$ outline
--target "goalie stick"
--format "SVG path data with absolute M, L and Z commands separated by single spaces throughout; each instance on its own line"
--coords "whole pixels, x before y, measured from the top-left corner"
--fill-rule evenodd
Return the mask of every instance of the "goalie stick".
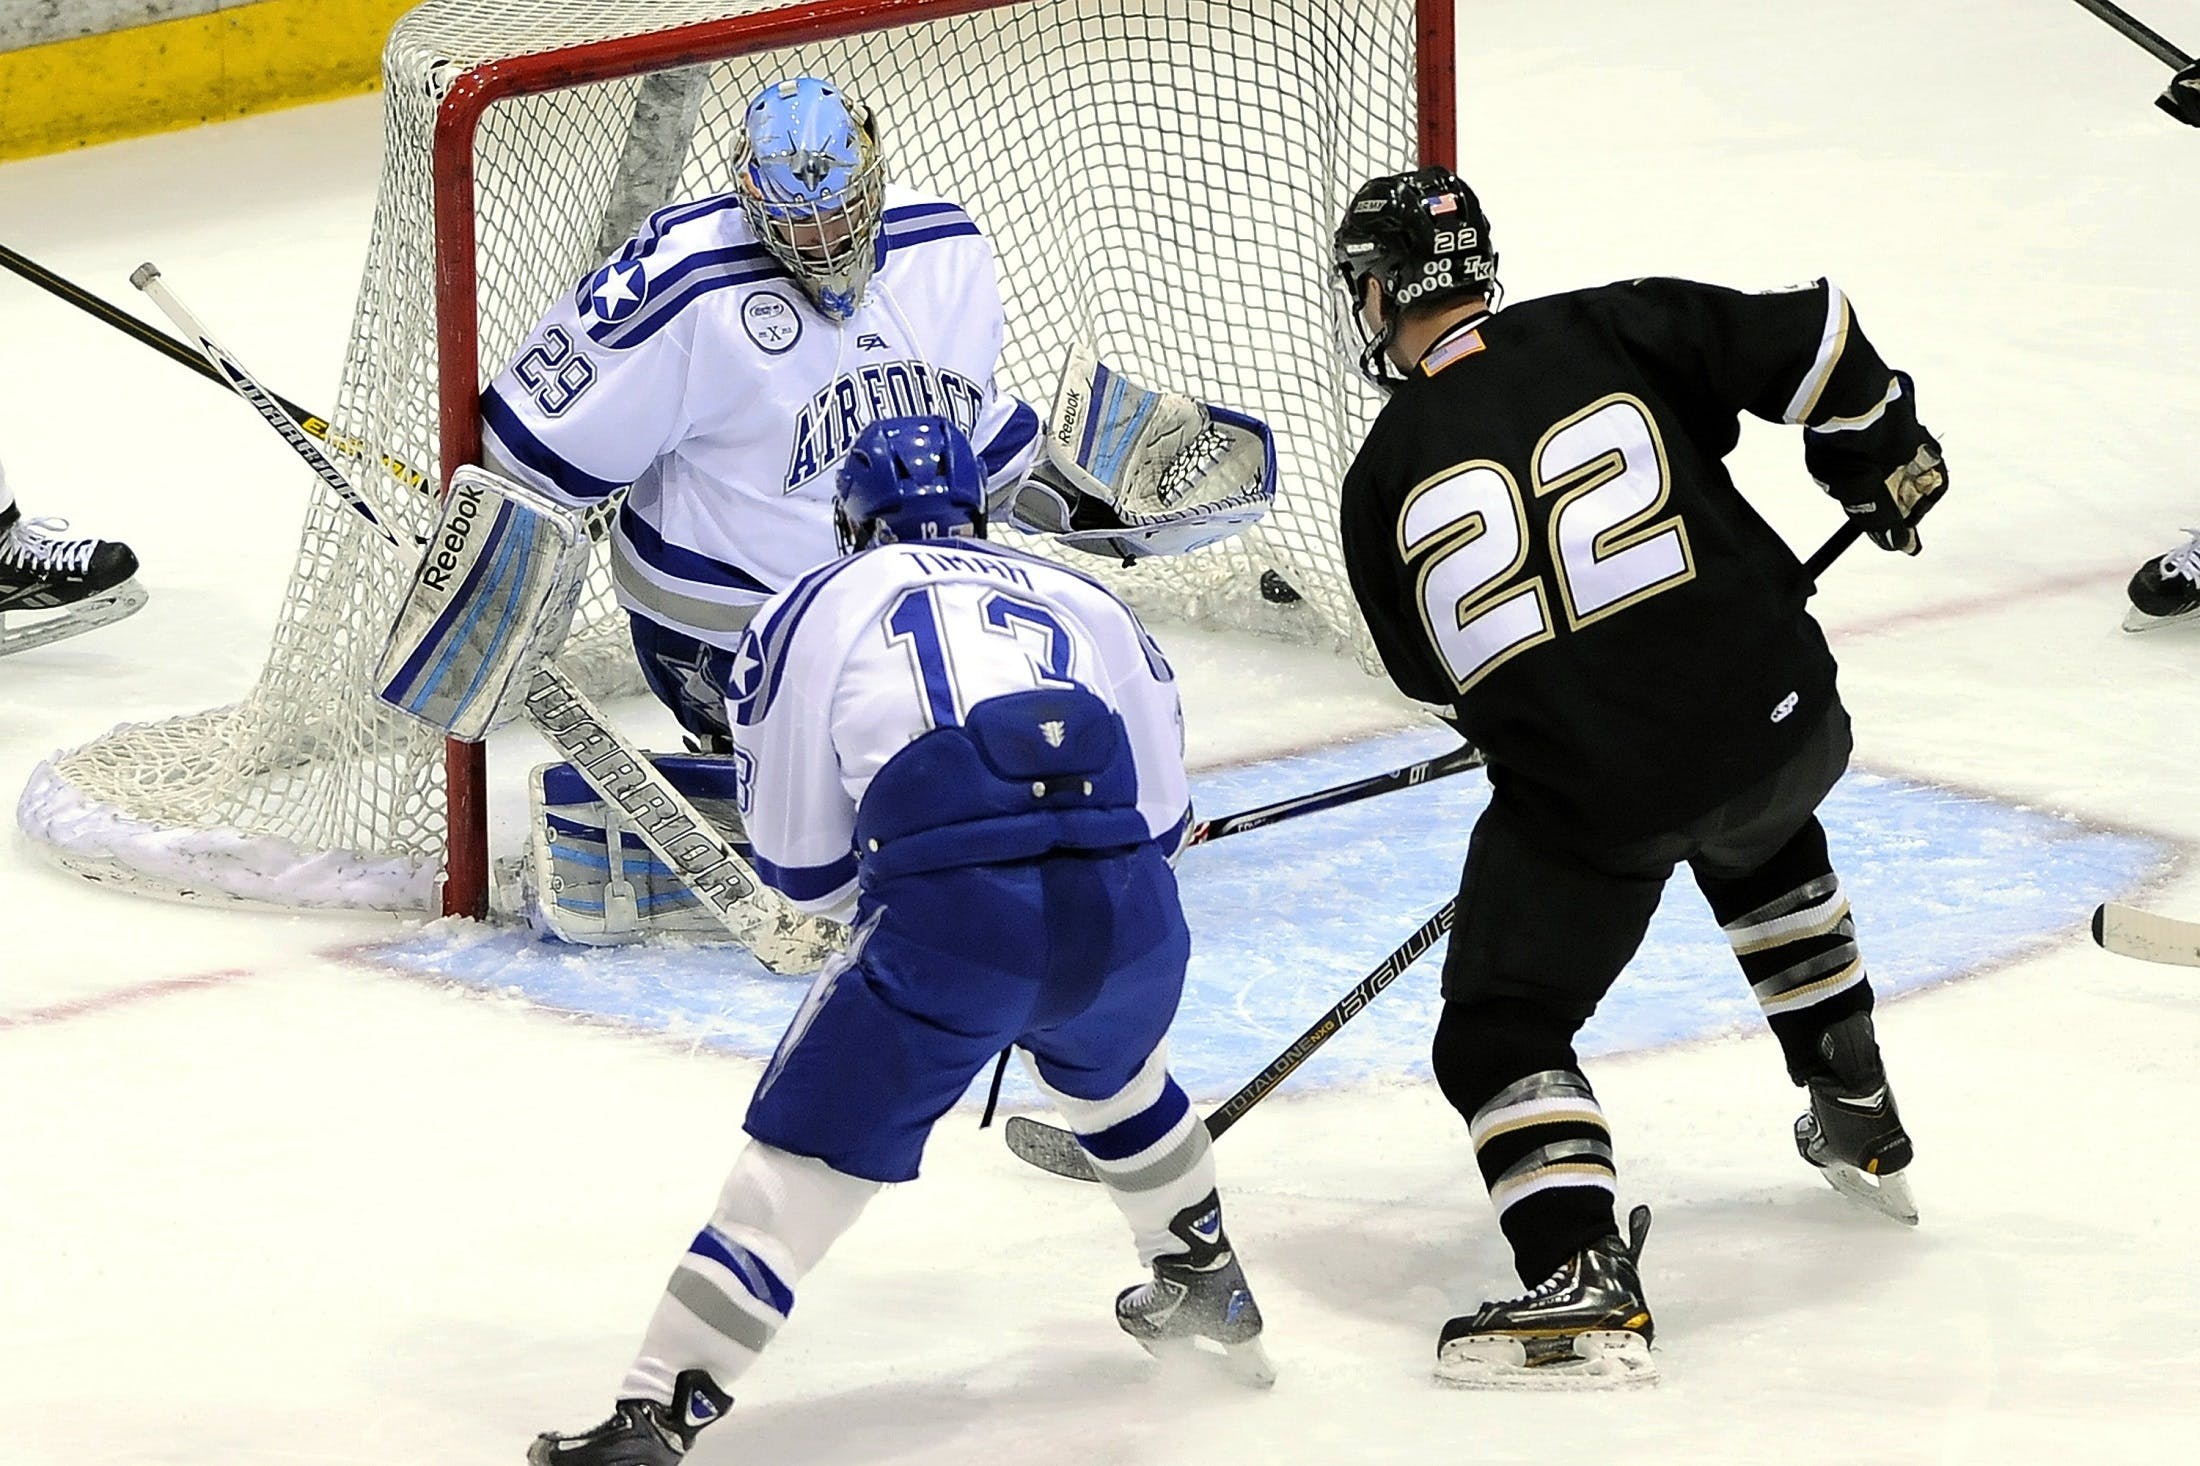
M 2126 904 L 2110 902 L 2097 906 L 2090 925 L 2094 941 L 2107 951 L 2145 961 L 2175 965 L 2200 967 L 2200 922 L 2180 920 L 2152 913 Z
M 1233 1096 L 1204 1120 L 1210 1139 L 1217 1138 L 1282 1082 L 1452 928 L 1457 900 L 1453 897 L 1345 994 Z M 1100 1179 L 1071 1131 L 1022 1116 L 1011 1116 L 1004 1126 L 1004 1138 L 1010 1150 L 1026 1162 L 1055 1174 L 1086 1182 Z
M 763 890 L 752 869 L 711 822 L 701 816 L 656 767 L 606 721 L 590 699 L 547 660 L 531 676 L 523 706 L 527 718 L 605 801 L 627 813 L 644 844 L 684 881 L 700 902 L 762 961 L 780 971 L 808 970 L 825 955 L 799 933 L 804 922 L 786 904 Z M 220 370 L 223 381 L 254 408 L 345 502 L 368 519 L 394 547 L 400 544 L 339 471 L 257 380 L 209 335 L 201 321 L 161 282 L 158 270 L 148 262 L 131 277 Z

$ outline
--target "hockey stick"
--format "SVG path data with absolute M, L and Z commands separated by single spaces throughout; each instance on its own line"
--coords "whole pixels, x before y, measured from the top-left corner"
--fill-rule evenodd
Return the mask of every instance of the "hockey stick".
M 2161 35 L 2109 0 L 2076 0 L 2080 5 L 2156 58 L 2175 69 L 2182 69 L 2194 60 Z
M 1302 815 L 1323 811 L 1482 766 L 1487 760 L 1481 749 L 1468 745 L 1440 756 L 1329 789 L 1281 801 L 1213 820 L 1195 822 L 1184 843 L 1189 847 Z M 1860 524 L 1844 523 L 1805 563 L 1804 572 L 1813 582 L 1864 533 Z
M 2200 63 L 2165 38 L 2109 0 L 2078 0 L 2079 4 L 2156 58 L 2175 69 L 2176 73 L 2155 102 L 2156 107 L 2184 125 L 2200 127 Z
M 1217 1137 L 1270 1092 L 1443 935 L 1453 924 L 1456 901 L 1454 897 L 1257 1075 L 1205 1120 L 1210 1139 Z M 1023 1116 L 1012 1116 L 1004 1125 L 1004 1140 L 1013 1154 L 1038 1168 L 1073 1179 L 1095 1181 L 1098 1177 L 1072 1131 Z M 1864 534 L 1862 524 L 1850 520 L 1837 529 L 1803 564 L 1812 583 Z M 1480 749 L 1467 748 L 1450 755 L 1464 768 L 1484 761 Z
M 1187 848 L 1307 814 L 1316 813 L 1482 766 L 1486 759 L 1480 749 L 1468 745 L 1433 758 L 1328 789 L 1280 801 L 1216 819 L 1195 821 L 1184 842 Z
M 2098 906 L 2092 918 L 2091 929 L 2094 941 L 2107 951 L 2145 961 L 2185 966 L 2200 966 L 2200 922 L 2184 921 L 2152 913 L 2129 905 L 2111 902 Z
M 1815 589 L 1815 582 L 1864 532 L 1862 523 L 1850 520 L 1828 538 L 1804 563 L 1803 568 L 1806 576 Z
M 354 489 L 342 472 L 303 431 L 298 421 L 209 334 L 201 322 L 167 289 L 154 265 L 146 262 L 130 275 L 132 285 L 149 296 L 196 345 L 223 383 L 250 404 L 335 493 L 379 532 L 391 545 L 403 548 L 403 542 L 383 524 L 365 499 Z M 413 536 L 415 545 L 425 545 L 425 538 Z
M 1217 1138 L 1264 1098 L 1452 928 L 1457 898 L 1448 901 L 1378 965 L 1360 980 L 1254 1078 L 1204 1119 L 1210 1139 Z M 1071 1179 L 1096 1182 L 1099 1178 L 1073 1132 L 1022 1116 L 1013 1116 L 1005 1123 L 1004 1138 L 1010 1150 L 1031 1165 Z
M 752 867 L 663 774 L 608 723 L 581 690 L 552 664 L 546 663 L 531 676 L 524 707 L 529 720 L 600 797 L 629 816 L 638 837 L 736 938 L 775 970 L 794 971 L 824 954 L 798 935 L 802 921 L 776 897 L 766 897 Z M 202 323 L 162 283 L 156 268 L 146 263 L 131 277 L 222 372 L 222 378 L 352 507 L 370 521 L 395 546 L 402 548 L 335 466 L 237 360 L 212 339 Z
M 6 246 L 0 244 L 0 265 L 142 344 L 224 387 L 229 386 L 221 372 L 189 345 L 161 331 Z M 365 446 L 360 439 L 336 432 L 328 420 L 307 410 L 278 393 L 268 391 L 268 395 L 301 430 L 338 453 L 350 457 L 364 456 Z M 385 471 L 412 490 L 432 494 L 428 476 L 393 456 L 385 455 L 380 460 Z

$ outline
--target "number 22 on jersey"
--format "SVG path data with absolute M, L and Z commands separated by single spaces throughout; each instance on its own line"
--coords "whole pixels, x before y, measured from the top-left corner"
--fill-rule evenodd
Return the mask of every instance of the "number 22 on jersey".
M 1695 570 L 1685 528 L 1678 513 L 1659 517 L 1671 493 L 1664 447 L 1648 410 L 1634 397 L 1616 393 L 1565 419 L 1545 433 L 1530 461 L 1535 502 L 1556 496 L 1541 519 L 1567 631 L 1577 631 L 1693 578 Z M 1510 658 L 1555 638 L 1551 588 L 1541 573 L 1524 575 L 1530 551 L 1531 503 L 1504 465 L 1480 459 L 1456 465 L 1416 486 L 1406 497 L 1398 525 L 1398 551 L 1409 568 L 1419 564 L 1415 595 L 1432 642 L 1461 694 Z

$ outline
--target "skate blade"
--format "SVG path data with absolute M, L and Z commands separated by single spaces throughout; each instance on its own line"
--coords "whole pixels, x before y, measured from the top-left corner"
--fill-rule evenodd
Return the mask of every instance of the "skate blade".
M 1180 1338 L 1140 1342 L 1150 1355 L 1172 1369 L 1197 1369 L 1218 1371 L 1237 1383 L 1251 1388 L 1266 1389 L 1275 1383 L 1276 1373 L 1258 1336 L 1240 1343 L 1228 1344 L 1205 1338 Z
M 1825 1179 L 1838 1191 L 1870 1209 L 1908 1226 L 1918 1226 L 1919 1214 L 1905 1173 L 1895 1173 L 1874 1177 L 1844 1162 L 1828 1160 L 1820 1167 Z
M 18 619 L 34 612 L 0 612 L 0 657 L 57 642 L 127 618 L 147 604 L 150 595 L 133 580 L 126 581 L 104 593 L 66 607 L 54 608 L 57 613 L 29 623 Z M 11 626 L 10 617 L 18 618 Z
M 1660 1377 L 1647 1342 L 1638 1334 L 1625 1330 L 1600 1330 L 1581 1333 L 1573 1339 L 1573 1356 L 1530 1366 L 1521 1340 L 1502 1336 L 1463 1337 L 1442 1345 L 1434 1371 L 1437 1380 L 1461 1389 L 1576 1390 L 1628 1388 L 1655 1384 Z
M 2143 632 L 2185 623 L 2200 619 L 2200 607 L 2168 616 L 2151 616 L 2132 606 L 2126 610 L 2122 623 L 2122 630 L 2131 633 Z

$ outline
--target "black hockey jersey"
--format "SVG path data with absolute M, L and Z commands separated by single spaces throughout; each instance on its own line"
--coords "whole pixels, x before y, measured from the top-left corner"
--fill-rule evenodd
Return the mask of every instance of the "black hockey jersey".
M 1797 558 L 1737 491 L 1722 461 L 1739 438 L 1738 413 L 1812 426 L 1844 448 L 1916 442 L 1915 404 L 1854 323 L 1846 298 L 1827 282 L 1759 295 L 1675 279 L 1647 279 L 1528 301 L 1460 323 L 1438 340 L 1383 410 L 1345 479 L 1340 514 L 1347 573 L 1390 676 L 1412 698 L 1455 708 L 1462 731 L 1486 752 L 1497 792 L 1556 844 L 1587 849 L 1673 830 L 1735 795 L 1782 763 L 1835 704 L 1835 661 L 1805 604 L 1809 589 Z

